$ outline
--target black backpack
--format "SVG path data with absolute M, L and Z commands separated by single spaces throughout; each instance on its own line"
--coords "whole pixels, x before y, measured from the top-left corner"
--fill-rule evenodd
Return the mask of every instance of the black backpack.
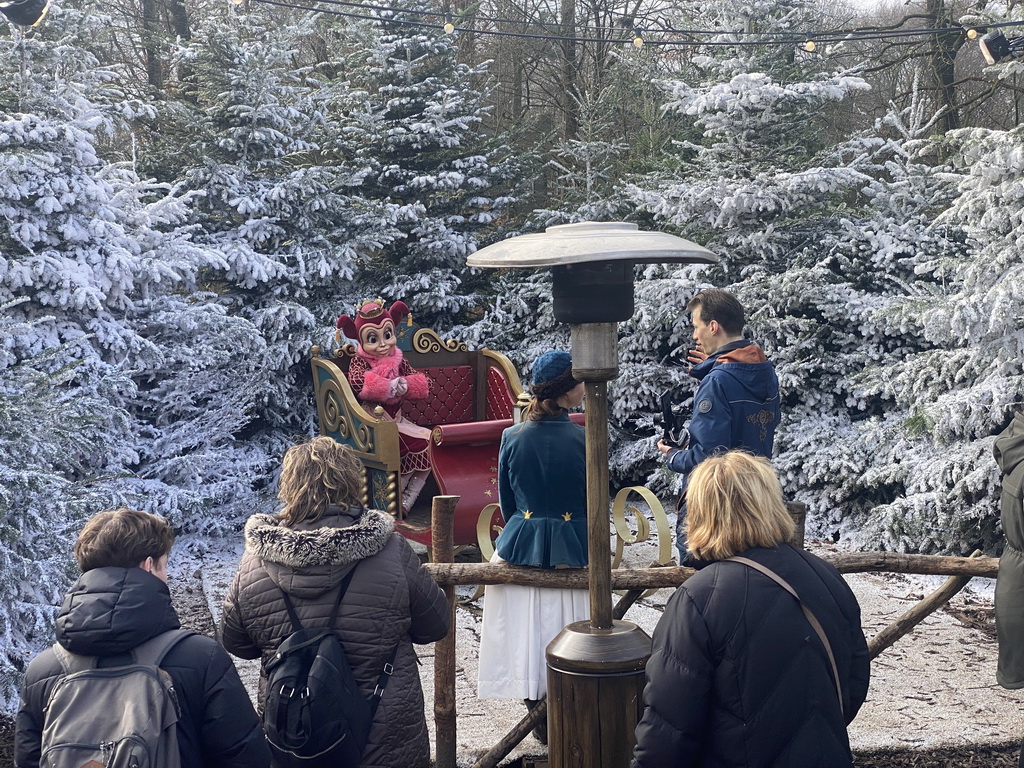
M 342 582 L 326 628 L 303 628 L 288 595 L 282 591 L 294 632 L 282 642 L 273 658 L 265 665 L 267 680 L 263 725 L 272 752 L 274 764 L 280 768 L 355 768 L 360 764 L 367 742 L 372 721 L 388 679 L 392 673 L 397 645 L 384 666 L 371 699 L 367 700 L 359 689 L 341 643 L 334 631 L 340 604 L 355 571 L 354 567 Z

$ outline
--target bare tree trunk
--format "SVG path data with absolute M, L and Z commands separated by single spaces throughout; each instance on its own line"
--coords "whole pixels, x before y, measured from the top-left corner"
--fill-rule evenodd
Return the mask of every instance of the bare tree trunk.
M 562 54 L 561 82 L 562 88 L 564 131 L 563 136 L 567 141 L 577 138 L 579 125 L 577 80 L 578 72 L 576 59 L 575 0 L 562 0 L 561 4 Z
M 928 57 L 934 80 L 938 105 L 943 109 L 942 124 L 945 132 L 958 128 L 960 124 L 958 111 L 956 107 L 955 72 L 955 56 L 963 42 L 963 32 L 933 34 Z M 928 0 L 927 7 L 928 22 L 932 29 L 943 29 L 951 26 L 952 22 L 945 8 L 945 0 Z
M 185 6 L 183 0 L 170 0 L 170 13 L 173 31 L 176 37 L 181 40 L 191 40 L 191 35 L 190 26 Z
M 513 37 L 499 37 L 496 42 L 497 88 L 497 97 L 495 103 L 495 117 L 499 130 L 506 130 L 522 116 L 522 71 L 523 63 L 521 38 Z M 504 18 L 514 19 L 521 12 L 513 3 L 498 5 Z M 500 31 L 517 33 L 525 31 L 525 24 L 517 21 L 500 25 Z
M 162 91 L 164 86 L 163 70 L 158 47 L 158 42 L 160 38 L 159 17 L 157 6 L 157 0 L 142 0 L 143 41 L 147 79 L 150 86 L 157 91 Z

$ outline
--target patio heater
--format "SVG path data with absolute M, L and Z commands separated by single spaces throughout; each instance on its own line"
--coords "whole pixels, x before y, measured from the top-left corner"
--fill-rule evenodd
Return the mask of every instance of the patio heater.
M 554 768 L 583 765 L 594 768 L 625 768 L 629 763 L 634 742 L 633 730 L 641 713 L 644 670 L 652 639 L 633 622 L 612 620 L 609 512 L 608 424 L 607 382 L 618 376 L 617 323 L 634 315 L 633 271 L 636 263 L 714 263 L 718 258 L 702 246 L 664 232 L 640 231 L 636 224 L 623 222 L 587 222 L 548 227 L 544 233 L 513 237 L 481 249 L 467 258 L 467 266 L 497 268 L 551 268 L 554 319 L 570 324 L 574 379 L 585 383 L 590 620 L 570 624 L 547 646 L 549 763 Z

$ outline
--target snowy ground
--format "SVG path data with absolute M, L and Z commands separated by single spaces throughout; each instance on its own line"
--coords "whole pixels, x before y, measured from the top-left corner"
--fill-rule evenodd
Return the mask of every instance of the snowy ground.
M 967 627 L 950 611 L 938 611 L 873 661 L 869 697 L 850 730 L 853 749 L 914 748 L 1004 743 L 1019 739 L 1024 729 L 1024 693 L 1002 690 L 995 682 L 996 643 L 987 633 Z M 458 765 L 470 766 L 525 714 L 525 707 L 518 701 L 480 701 L 475 696 L 477 655 L 482 600 L 460 603 L 456 613 L 457 662 Z M 942 577 L 907 576 L 892 574 L 861 574 L 846 576 L 861 604 L 865 633 L 869 638 L 946 580 Z M 218 620 L 221 603 L 241 552 L 241 543 L 185 540 L 176 549 L 172 572 L 201 579 L 203 596 L 213 617 Z M 976 578 L 950 605 L 985 615 L 992 604 L 993 580 Z M 632 607 L 626 617 L 651 633 L 671 592 L 663 589 Z M 433 646 L 418 647 L 429 724 L 433 740 Z M 623 566 L 643 566 L 651 560 L 651 552 L 638 545 L 627 552 Z M 545 749 L 530 736 L 509 757 L 544 755 Z M 259 668 L 255 662 L 238 662 L 240 672 L 254 693 Z M 472 595 L 473 588 L 459 588 L 458 596 L 462 602 Z M 809 540 L 810 551 L 821 551 L 824 545 Z

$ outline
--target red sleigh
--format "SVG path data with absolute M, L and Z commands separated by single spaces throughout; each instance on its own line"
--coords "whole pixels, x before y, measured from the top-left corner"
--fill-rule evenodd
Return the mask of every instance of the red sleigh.
M 365 469 L 363 501 L 368 506 L 389 512 L 396 518 L 396 529 L 407 538 L 431 546 L 430 516 L 431 498 L 438 494 L 459 496 L 454 523 L 454 543 L 458 546 L 477 545 L 485 562 L 494 550 L 492 542 L 502 523 L 497 504 L 497 458 L 502 430 L 514 423 L 529 400 L 514 366 L 504 354 L 485 348 L 470 350 L 465 342 L 441 339 L 433 330 L 417 326 L 409 315 L 396 329 L 399 345 L 411 366 L 428 374 L 433 384 L 428 400 L 403 403 L 403 413 L 413 422 L 432 429 L 430 445 L 431 476 L 410 513 L 403 518 L 400 502 L 398 428 L 377 410 L 364 408 L 352 392 L 345 374 L 356 348 L 350 343 L 334 351 L 333 357 L 322 357 L 320 347 L 313 347 L 311 362 L 320 432 L 352 447 Z M 655 534 L 659 563 L 671 561 L 673 539 L 664 509 L 656 497 L 646 488 L 634 486 L 621 489 L 612 502 L 611 517 L 615 532 L 613 567 L 619 567 L 625 546 L 646 541 Z M 629 503 L 632 496 L 639 496 L 650 512 L 650 521 L 641 509 Z M 582 425 L 585 414 L 575 413 L 569 417 Z
M 441 339 L 433 330 L 417 326 L 409 315 L 397 328 L 398 343 L 410 365 L 428 375 L 432 383 L 429 399 L 403 403 L 405 418 L 432 430 L 430 445 L 431 477 L 408 516 L 401 515 L 399 476 L 399 443 L 397 425 L 371 407 L 364 407 L 353 394 L 345 375 L 355 350 L 351 343 L 335 350 L 333 357 L 321 357 L 319 346 L 313 348 L 312 367 L 320 432 L 352 447 L 365 468 L 364 504 L 394 514 L 397 528 L 405 537 L 430 546 L 430 499 L 437 494 L 460 496 L 455 512 L 454 543 L 487 545 L 501 519 L 494 505 L 489 516 L 480 519 L 484 508 L 497 504 L 497 455 L 502 431 L 517 419 L 521 406 L 528 401 L 515 368 L 505 355 L 485 348 L 470 350 L 465 342 Z M 572 418 L 581 422 L 584 415 L 575 413 Z

